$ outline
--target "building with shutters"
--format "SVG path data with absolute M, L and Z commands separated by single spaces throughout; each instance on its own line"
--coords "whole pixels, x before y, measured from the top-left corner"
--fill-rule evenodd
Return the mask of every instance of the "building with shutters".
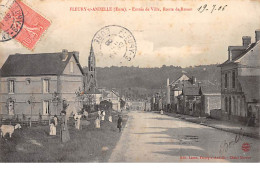
M 23 54 L 15 54 L 8 57 L 1 69 L 0 86 L 0 112 L 1 116 L 10 117 L 16 116 L 21 119 L 24 115 L 28 117 L 32 114 L 32 118 L 36 120 L 41 115 L 42 117 L 50 115 L 59 114 L 63 107 L 63 103 L 65 102 L 69 105 L 67 109 L 67 113 L 71 113 L 75 108 L 76 104 L 81 104 L 76 101 L 76 92 L 84 90 L 86 77 L 79 62 L 79 52 L 69 52 L 66 50 L 62 50 L 62 52 L 54 53 Z
M 259 41 L 260 37 L 260 30 L 255 30 L 255 42 L 251 43 L 251 37 L 247 36 L 242 36 L 242 46 L 228 46 L 228 58 L 225 62 L 220 65 L 221 69 L 221 99 L 222 111 L 230 120 L 241 121 L 247 122 L 251 117 L 255 116 L 255 122 L 259 122 L 260 92 L 259 88 L 260 84 L 260 45 Z

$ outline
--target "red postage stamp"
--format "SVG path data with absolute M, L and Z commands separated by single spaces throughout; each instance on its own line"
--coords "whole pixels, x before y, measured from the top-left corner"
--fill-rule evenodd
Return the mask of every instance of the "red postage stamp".
M 20 43 L 26 47 L 31 50 L 35 47 L 36 43 L 38 42 L 42 35 L 47 29 L 50 25 L 50 21 L 46 19 L 21 1 L 17 0 L 10 5 L 5 8 L 9 8 L 5 14 L 5 15 L 0 23 L 1 23 L 2 36 L 2 40 L 0 41 L 5 41 L 13 39 L 15 39 L 20 42 Z M 9 24 L 11 23 L 16 23 L 14 24 Z

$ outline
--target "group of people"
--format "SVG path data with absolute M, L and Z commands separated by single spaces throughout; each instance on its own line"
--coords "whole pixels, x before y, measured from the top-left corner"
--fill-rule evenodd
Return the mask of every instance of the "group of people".
M 66 111 L 62 109 L 61 114 L 60 123 L 61 129 L 60 127 L 61 142 L 65 143 L 66 142 L 70 140 L 70 135 L 68 129 L 68 119 L 66 115 Z M 76 129 L 80 129 L 81 122 L 80 121 L 80 120 L 82 117 L 87 118 L 88 116 L 88 112 L 86 111 L 84 111 L 82 115 L 77 114 L 77 113 L 73 115 L 75 122 L 75 127 Z M 54 116 L 50 123 L 50 133 L 48 133 L 52 136 L 56 135 L 56 128 L 58 125 L 58 119 L 57 115 L 54 115 Z M 95 122 L 95 126 L 96 128 L 100 128 L 100 121 L 105 121 L 106 113 L 104 110 L 100 111 L 99 109 L 97 115 Z M 120 114 L 117 123 L 117 128 L 119 128 L 119 132 L 121 132 L 122 124 L 123 120 L 121 115 Z M 112 117 L 110 114 L 108 117 L 108 121 L 111 122 L 112 122 Z
M 68 127 L 67 123 L 68 121 L 66 117 L 66 112 L 67 111 L 63 110 L 61 112 L 60 124 L 61 128 L 60 127 L 61 138 L 61 142 L 66 142 L 70 140 L 70 136 L 69 134 Z M 56 135 L 56 128 L 58 125 L 58 119 L 57 115 L 54 115 L 54 116 L 50 123 L 50 133 L 48 133 L 52 136 Z
M 98 110 L 97 114 L 98 114 L 95 121 L 95 126 L 96 128 L 100 128 L 100 121 L 105 121 L 106 113 L 104 110 L 100 110 L 102 111 Z M 113 116 L 109 115 L 108 120 L 110 122 L 112 122 L 112 117 Z

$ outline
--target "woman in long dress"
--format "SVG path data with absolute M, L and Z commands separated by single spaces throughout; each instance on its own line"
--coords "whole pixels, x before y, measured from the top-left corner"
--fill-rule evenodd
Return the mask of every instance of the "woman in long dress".
M 63 110 L 61 112 L 61 141 L 64 143 L 70 140 L 70 137 L 67 124 L 66 112 L 67 111 Z

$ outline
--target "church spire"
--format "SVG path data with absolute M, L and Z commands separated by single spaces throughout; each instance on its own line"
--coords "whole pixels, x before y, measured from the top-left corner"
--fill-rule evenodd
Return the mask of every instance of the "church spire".
M 91 44 L 90 54 L 88 60 L 88 89 L 89 91 L 93 90 L 97 87 L 96 76 L 96 65 L 95 54 L 94 54 L 92 45 Z

